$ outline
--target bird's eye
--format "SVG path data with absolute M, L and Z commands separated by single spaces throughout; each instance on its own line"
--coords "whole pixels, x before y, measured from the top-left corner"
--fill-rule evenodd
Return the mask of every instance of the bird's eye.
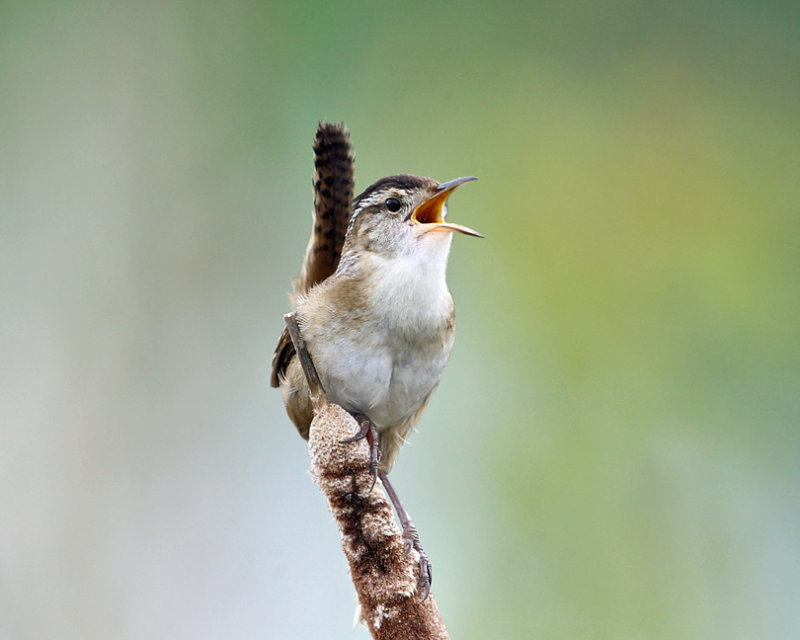
M 387 209 L 391 212 L 396 212 L 400 210 L 402 205 L 400 201 L 396 198 L 387 198 L 384 203 Z

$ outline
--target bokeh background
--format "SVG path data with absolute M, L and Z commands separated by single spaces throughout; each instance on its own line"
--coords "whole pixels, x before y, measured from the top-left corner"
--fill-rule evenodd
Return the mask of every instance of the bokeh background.
M 307 453 L 268 382 L 269 363 L 310 227 L 312 137 L 318 120 L 347 121 L 357 150 L 357 188 L 392 172 L 481 177 L 451 199 L 451 219 L 480 229 L 488 239 L 455 238 L 448 277 L 460 313 L 456 348 L 438 393 L 393 473 L 435 568 L 434 591 L 454 638 L 786 639 L 800 637 L 800 3 L 772 1 L 356 3 L 33 2 L 0 4 L 0 421 L 0 637 L 12 639 L 367 638 L 365 630 L 351 631 L 355 600 L 333 522 L 307 472 Z

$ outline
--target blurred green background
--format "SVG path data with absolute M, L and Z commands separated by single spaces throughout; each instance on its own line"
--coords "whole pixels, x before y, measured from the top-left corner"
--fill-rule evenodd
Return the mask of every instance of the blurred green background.
M 269 363 L 310 228 L 312 137 L 318 120 L 347 121 L 356 147 L 358 189 L 389 173 L 410 172 L 446 179 L 478 175 L 451 200 L 451 219 L 484 231 L 488 239 L 455 238 L 448 277 L 459 311 L 459 333 L 451 363 L 419 429 L 401 455 L 393 476 L 433 561 L 437 599 L 454 638 L 800 639 L 800 4 L 795 2 L 335 3 L 128 3 L 5 2 L 0 7 L 0 298 L 3 311 L 0 378 L 0 637 L 12 639 L 287 638 L 367 638 L 365 630 L 351 631 L 355 600 L 334 526 L 307 472 L 307 453 L 268 382 Z

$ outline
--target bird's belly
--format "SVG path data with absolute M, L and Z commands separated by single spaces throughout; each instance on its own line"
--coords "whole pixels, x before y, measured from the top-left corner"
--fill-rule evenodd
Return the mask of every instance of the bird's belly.
M 330 400 L 350 411 L 368 415 L 379 430 L 396 426 L 409 421 L 424 403 L 437 384 L 449 354 L 449 345 L 444 345 L 439 341 L 438 345 L 429 343 L 396 345 L 374 344 L 367 348 L 355 343 L 345 344 L 339 343 L 335 349 L 321 348 L 320 354 L 323 365 L 319 368 L 322 381 Z

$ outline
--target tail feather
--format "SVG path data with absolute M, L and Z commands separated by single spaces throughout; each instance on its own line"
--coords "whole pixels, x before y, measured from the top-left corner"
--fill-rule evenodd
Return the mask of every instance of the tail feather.
M 311 235 L 299 277 L 292 283 L 295 295 L 304 293 L 316 284 L 324 280 L 336 271 L 349 222 L 354 188 L 354 156 L 348 130 L 344 124 L 319 123 L 313 147 L 315 156 L 315 170 L 313 178 L 314 200 L 314 221 Z M 296 353 L 288 333 L 284 328 L 273 357 L 272 365 L 271 386 L 278 387 L 281 376 Z
M 314 140 L 315 170 L 313 179 L 314 199 L 314 225 L 299 278 L 293 283 L 295 293 L 303 293 L 336 271 L 351 213 L 351 204 L 354 188 L 354 157 L 348 130 L 343 123 L 338 124 L 320 123 Z

